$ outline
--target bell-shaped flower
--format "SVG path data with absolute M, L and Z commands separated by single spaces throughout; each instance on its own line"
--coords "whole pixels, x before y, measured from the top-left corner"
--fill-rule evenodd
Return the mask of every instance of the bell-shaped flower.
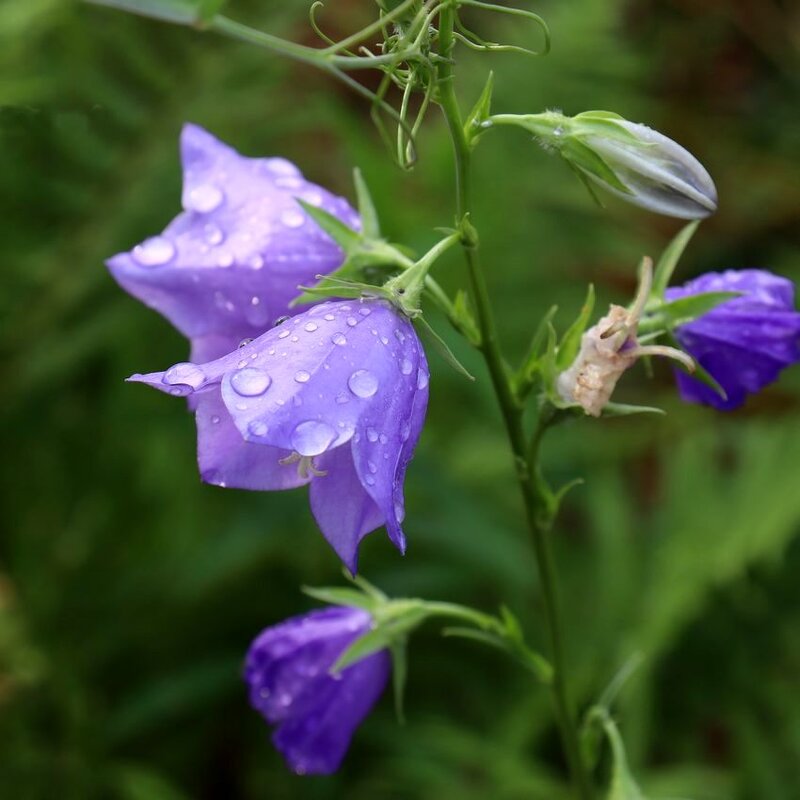
M 679 373 L 677 378 L 681 395 L 687 401 L 703 403 L 723 410 L 729 410 L 742 406 L 748 394 L 756 393 L 775 380 L 783 369 L 800 361 L 800 314 L 795 310 L 794 285 L 787 279 L 759 269 L 707 273 L 681 286 L 667 289 L 665 298 L 670 301 L 705 292 L 730 291 L 741 293 L 694 320 L 676 329 L 676 335 L 679 342 L 717 382 L 726 393 L 726 398 L 695 378 Z
M 198 457 L 202 480 L 227 487 L 266 490 L 284 489 L 310 483 L 310 507 L 324 535 L 348 568 L 355 572 L 360 539 L 383 524 L 392 542 L 403 552 L 405 540 L 401 525 L 404 515 L 403 478 L 423 425 L 427 405 L 429 373 L 423 348 L 409 319 L 384 299 L 326 302 L 288 320 L 222 358 L 203 364 L 181 363 L 166 371 L 130 378 L 178 396 L 190 395 L 197 401 Z
M 347 202 L 305 179 L 297 167 L 283 158 L 246 158 L 196 125 L 185 125 L 180 139 L 183 174 L 182 204 L 184 209 L 161 233 L 108 260 L 109 271 L 125 290 L 163 315 L 192 342 L 191 360 L 208 361 L 234 349 L 242 339 L 257 337 L 279 317 L 287 314 L 288 303 L 299 294 L 298 285 L 313 283 L 316 275 L 334 271 L 344 261 L 341 249 L 306 214 L 296 198 L 326 210 L 354 229 L 359 226 L 358 215 Z
M 314 611 L 265 629 L 253 642 L 246 657 L 244 677 L 249 687 L 251 703 L 275 729 L 272 741 L 297 774 L 330 774 L 338 769 L 348 749 L 353 733 L 369 712 L 385 689 L 391 669 L 389 650 L 380 650 L 334 674 L 329 670 L 354 640 L 370 630 L 372 619 L 367 611 L 351 607 L 333 607 Z

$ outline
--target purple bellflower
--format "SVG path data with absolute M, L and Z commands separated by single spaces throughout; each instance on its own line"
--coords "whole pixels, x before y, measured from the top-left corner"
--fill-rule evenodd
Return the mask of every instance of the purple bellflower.
M 191 396 L 196 405 L 199 467 L 203 480 L 217 485 L 258 490 L 277 490 L 310 484 L 310 506 L 321 531 L 347 567 L 355 573 L 359 541 L 370 532 L 385 524 L 390 540 L 403 552 L 406 542 L 401 526 L 404 515 L 403 479 L 424 422 L 428 396 L 429 371 L 422 346 L 409 319 L 384 299 L 325 302 L 286 321 L 221 358 L 203 364 L 181 363 L 167 371 L 130 377 L 176 396 Z
M 742 405 L 748 394 L 755 393 L 774 381 L 783 369 L 800 361 L 800 314 L 794 308 L 794 285 L 787 279 L 759 269 L 747 269 L 704 274 L 680 287 L 668 288 L 665 297 L 669 301 L 704 292 L 721 291 L 742 292 L 741 296 L 726 301 L 700 317 L 678 328 L 676 334 L 681 346 L 696 359 L 727 393 L 727 399 L 696 379 L 681 373 L 676 373 L 681 395 L 686 401 L 702 403 L 724 410 L 732 410 Z
M 332 607 L 297 616 L 264 630 L 252 644 L 246 658 L 244 677 L 249 687 L 251 704 L 275 727 L 273 742 L 297 774 L 329 774 L 337 770 L 345 755 L 354 732 L 384 691 L 390 672 L 390 656 L 387 650 L 378 651 L 332 675 L 328 671 L 352 642 L 370 629 L 372 618 L 368 612 L 351 607 Z
M 147 239 L 127 253 L 116 254 L 106 263 L 115 279 L 125 290 L 163 315 L 191 341 L 191 359 L 196 362 L 208 361 L 233 350 L 242 339 L 257 337 L 279 317 L 288 313 L 288 303 L 299 294 L 298 285 L 313 283 L 316 275 L 334 271 L 344 259 L 341 249 L 306 215 L 296 198 L 320 207 L 354 229 L 359 227 L 359 217 L 347 202 L 305 179 L 297 167 L 283 158 L 245 158 L 198 126 L 188 124 L 183 127 L 180 146 L 183 171 L 182 211 L 161 234 Z

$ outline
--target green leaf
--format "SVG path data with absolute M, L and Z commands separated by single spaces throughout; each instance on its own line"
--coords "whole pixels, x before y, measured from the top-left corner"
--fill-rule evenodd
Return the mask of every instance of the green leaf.
M 593 284 L 589 284 L 585 301 L 578 316 L 566 332 L 563 337 L 556 354 L 556 365 L 559 371 L 567 369 L 573 362 L 579 351 L 581 338 L 587 327 L 589 319 L 594 308 L 595 296 Z
M 701 220 L 696 220 L 685 225 L 669 243 L 662 253 L 655 267 L 652 291 L 653 296 L 662 298 L 682 254 L 698 227 Z
M 370 193 L 362 174 L 357 167 L 354 171 L 354 181 L 356 189 L 357 204 L 362 224 L 362 234 L 364 238 L 373 239 L 380 239 L 380 228 L 379 221 L 376 209 Z
M 479 137 L 486 130 L 481 125 L 487 120 L 491 113 L 491 104 L 493 88 L 493 72 L 490 71 L 485 85 L 476 103 L 466 118 L 464 125 L 464 131 L 467 141 L 471 147 L 474 147 Z
M 304 586 L 301 591 L 308 596 L 325 603 L 333 605 L 346 606 L 351 606 L 368 610 L 372 610 L 376 605 L 376 600 L 355 589 L 343 587 L 310 587 Z
M 199 21 L 200 17 L 197 6 L 187 0 L 85 0 L 92 4 L 113 8 L 142 16 L 167 22 L 185 25 L 193 25 Z

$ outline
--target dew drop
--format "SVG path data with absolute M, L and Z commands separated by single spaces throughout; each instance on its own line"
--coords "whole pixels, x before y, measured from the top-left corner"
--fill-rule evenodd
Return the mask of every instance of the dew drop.
M 371 309 L 367 307 L 363 307 L 359 309 L 359 314 L 365 317 L 369 316 L 371 313 Z
M 364 399 L 374 396 L 378 389 L 378 380 L 370 371 L 361 369 L 352 373 L 348 380 L 348 387 L 356 396 Z
M 384 434 L 380 434 L 379 438 L 379 442 L 382 444 L 386 444 L 388 440 L 388 437 Z
M 267 167 L 273 174 L 283 176 L 300 176 L 300 171 L 294 164 L 286 159 L 278 157 L 273 157 L 265 160 Z
M 234 262 L 234 256 L 229 252 L 221 252 L 217 259 L 217 264 L 219 267 L 226 268 L 232 266 Z
M 410 424 L 407 422 L 405 422 L 402 427 L 401 432 L 401 438 L 403 442 L 407 441 L 410 435 Z
M 366 434 L 368 441 L 373 443 L 378 440 L 378 431 L 374 428 L 370 427 L 366 429 Z
M 264 393 L 268 389 L 272 382 L 270 376 L 264 371 L 258 368 L 252 367 L 246 367 L 234 373 L 231 379 L 231 385 L 235 392 L 240 395 L 245 397 L 258 396 Z
M 268 431 L 268 426 L 264 422 L 256 420 L 250 423 L 248 427 L 249 432 L 255 436 L 262 437 L 266 435 Z
M 166 371 L 162 379 L 163 383 L 173 386 L 178 385 L 184 385 L 196 390 L 203 384 L 206 379 L 205 374 L 201 368 L 193 363 L 184 362 L 175 365 Z
M 367 467 L 368 465 L 369 472 L 373 474 L 377 473 L 377 466 L 373 462 L 369 461 Z
M 290 335 L 290 331 L 289 329 L 285 329 L 281 331 L 280 331 L 278 335 L 279 340 L 280 339 L 284 339 Z
M 310 420 L 298 424 L 292 433 L 291 442 L 293 449 L 303 456 L 314 456 L 322 454 L 333 442 L 337 437 L 335 430 L 325 422 Z
M 357 325 L 357 320 L 353 317 L 348 317 L 346 321 L 348 326 L 353 327 Z
M 250 259 L 249 264 L 252 269 L 261 269 L 264 265 L 264 259 L 260 254 L 256 254 Z
M 156 236 L 150 238 L 133 248 L 132 254 L 134 259 L 141 265 L 151 267 L 160 266 L 170 261 L 175 255 L 175 247 L 171 241 L 165 237 L 161 236 Z
M 428 373 L 421 369 L 418 372 L 417 381 L 417 385 L 418 389 L 423 390 L 428 386 L 429 381 L 429 377 Z
M 305 215 L 301 212 L 294 209 L 283 211 L 280 218 L 281 222 L 288 228 L 298 228 L 304 225 L 305 221 Z
M 248 345 L 254 341 L 253 338 L 244 338 L 239 342 L 238 347 L 240 348 L 244 347 Z
M 336 395 L 336 403 L 341 405 L 349 402 L 350 398 L 349 394 L 343 391 Z
M 220 423 L 221 419 L 218 415 L 214 415 L 210 418 L 211 424 L 216 425 Z
M 372 486 L 375 484 L 375 479 L 373 475 L 369 474 L 365 476 L 364 480 L 367 485 Z
M 325 314 L 324 319 L 327 321 L 334 321 L 335 319 L 335 315 L 328 313 L 329 314 Z
M 217 225 L 210 223 L 204 226 L 204 238 L 207 243 L 213 246 L 221 244 L 224 240 L 225 236 L 222 230 Z
M 310 373 L 304 370 L 300 370 L 295 373 L 294 378 L 296 382 L 301 383 L 305 383 L 309 381 L 311 376 Z
M 345 346 L 347 343 L 347 339 L 342 333 L 338 332 L 332 336 L 331 341 L 336 345 L 341 346 Z
M 219 207 L 225 197 L 222 190 L 211 184 L 205 184 L 196 187 L 189 191 L 185 199 L 185 207 L 189 210 L 195 211 L 201 213 L 209 213 Z
M 304 325 L 304 330 L 308 332 L 313 332 L 317 330 L 319 326 L 315 323 L 313 322 L 309 322 Z
M 413 366 L 412 362 L 408 359 L 403 359 L 400 366 L 401 372 L 404 375 L 410 375 L 413 370 Z

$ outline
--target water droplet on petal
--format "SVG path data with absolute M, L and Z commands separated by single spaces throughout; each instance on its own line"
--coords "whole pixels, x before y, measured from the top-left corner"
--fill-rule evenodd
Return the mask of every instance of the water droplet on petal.
M 417 387 L 421 390 L 425 389 L 428 385 L 429 381 L 429 377 L 428 373 L 421 369 L 418 372 L 417 383 Z
M 184 385 L 196 389 L 202 385 L 206 379 L 204 372 L 200 367 L 192 363 L 184 362 L 175 365 L 166 371 L 161 381 L 168 385 Z
M 402 375 L 410 375 L 413 369 L 413 363 L 408 359 L 404 358 L 401 363 L 400 367 Z
M 201 213 L 208 213 L 218 208 L 224 199 L 224 195 L 221 189 L 211 184 L 205 184 L 196 187 L 189 191 L 185 198 L 185 207 L 189 210 L 195 211 Z
M 377 473 L 377 467 L 373 462 L 369 461 L 368 463 L 368 467 L 369 471 L 373 474 Z
M 401 432 L 401 438 L 403 442 L 407 441 L 410 435 L 410 424 L 407 422 L 405 422 L 402 427 Z
M 373 475 L 369 474 L 365 476 L 364 480 L 367 485 L 372 486 L 375 484 L 375 479 Z
M 388 440 L 388 437 L 384 434 L 380 434 L 379 438 L 379 442 L 382 444 L 386 444 Z
M 261 269 L 264 265 L 264 259 L 260 254 L 256 254 L 250 259 L 249 264 L 251 268 L 256 269 Z
M 373 443 L 378 440 L 378 433 L 376 429 L 369 427 L 366 431 L 367 440 Z
M 246 346 L 253 342 L 253 338 L 244 338 L 239 342 L 238 347 L 241 348 Z
M 363 307 L 359 309 L 359 314 L 365 317 L 370 315 L 371 313 L 371 309 L 367 307 Z
M 217 225 L 210 223 L 204 226 L 204 235 L 205 241 L 214 246 L 221 244 L 224 240 L 225 236 L 222 230 Z
M 296 372 L 294 377 L 295 381 L 299 383 L 305 383 L 309 381 L 311 376 L 310 373 L 304 370 L 300 370 Z
M 307 322 L 304 327 L 305 331 L 309 332 L 313 332 L 317 330 L 318 329 L 318 325 L 316 323 L 312 322 Z
M 278 335 L 278 339 L 283 339 L 289 336 L 291 332 L 289 329 L 285 329 L 281 331 L 280 331 Z
M 218 415 L 214 415 L 210 418 L 211 424 L 216 425 L 220 423 L 221 419 Z
M 316 456 L 322 454 L 334 442 L 337 437 L 335 430 L 329 425 L 320 421 L 311 420 L 299 423 L 292 433 L 291 442 L 292 448 L 302 456 Z
M 325 314 L 324 319 L 327 321 L 334 321 L 335 319 L 335 315 L 328 313 L 330 314 Z
M 353 327 L 357 325 L 357 320 L 353 317 L 348 317 L 346 321 L 348 326 Z
M 365 399 L 373 396 L 377 392 L 379 384 L 377 379 L 372 373 L 367 370 L 358 370 L 352 373 L 348 381 L 348 387 L 356 396 Z
M 276 175 L 289 176 L 300 176 L 301 174 L 299 169 L 291 162 L 286 159 L 278 157 L 272 157 L 265 160 L 266 165 L 271 172 Z
M 294 209 L 284 211 L 281 215 L 280 220 L 286 227 L 293 228 L 298 228 L 304 225 L 306 217 L 302 212 Z
M 344 346 L 347 344 L 347 340 L 345 336 L 341 333 L 337 331 L 332 337 L 331 341 L 336 345 L 340 346 Z
M 133 248 L 132 254 L 134 259 L 141 265 L 146 266 L 160 266 L 170 261 L 174 256 L 176 251 L 175 247 L 171 241 L 165 237 L 161 236 L 156 236 L 150 238 Z
M 340 392 L 336 397 L 336 404 L 347 404 L 350 400 L 350 396 L 345 392 Z
M 240 395 L 245 397 L 258 396 L 264 393 L 268 389 L 272 382 L 270 376 L 264 371 L 255 367 L 246 367 L 234 373 L 231 379 L 231 385 L 235 392 Z
M 232 266 L 234 262 L 234 256 L 229 252 L 223 252 L 219 254 L 217 260 L 217 264 L 219 267 L 226 268 Z
M 266 435 L 268 431 L 268 426 L 264 422 L 256 420 L 250 423 L 248 427 L 249 432 L 255 436 L 262 437 Z

